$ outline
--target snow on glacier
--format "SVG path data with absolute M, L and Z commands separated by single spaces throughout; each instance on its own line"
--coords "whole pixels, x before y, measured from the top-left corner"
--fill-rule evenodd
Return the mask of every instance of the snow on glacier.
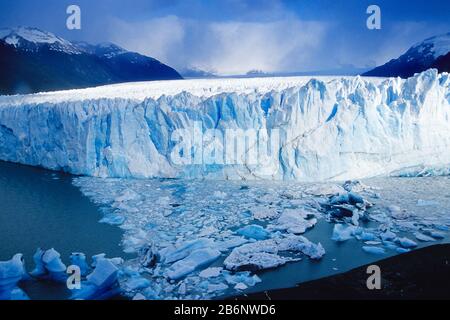
M 83 175 L 104 177 L 169 178 L 258 179 L 315 181 L 352 179 L 383 175 L 418 167 L 446 167 L 450 162 L 450 81 L 448 73 L 439 74 L 434 70 L 429 70 L 408 79 L 336 78 L 278 78 L 190 80 L 127 84 L 20 96 L 0 96 L 0 159 Z M 180 165 L 173 162 L 170 155 L 174 145 L 170 135 L 176 130 L 193 128 L 195 122 L 200 122 L 203 130 L 216 129 L 222 132 L 228 129 L 254 129 L 266 132 L 269 137 L 275 128 L 287 134 L 281 136 L 281 147 L 273 158 L 269 172 L 260 167 L 245 164 L 223 165 L 198 164 Z
M 448 241 L 450 222 L 448 211 L 450 199 L 446 196 L 450 181 L 450 176 L 427 178 L 375 178 L 362 182 L 354 181 L 338 184 L 333 182 L 319 183 L 300 183 L 293 181 L 226 181 L 171 179 L 138 179 L 77 177 L 72 181 L 82 192 L 100 206 L 105 215 L 112 218 L 105 223 L 115 223 L 114 216 L 121 216 L 124 233 L 122 245 L 126 252 L 138 254 L 137 258 L 125 262 L 126 268 L 121 271 L 120 280 L 121 286 L 130 297 L 139 294 L 149 299 L 194 299 L 233 295 L 238 290 L 247 290 L 261 281 L 259 271 L 268 268 L 274 268 L 301 260 L 331 259 L 334 247 L 330 243 L 359 241 L 361 253 L 373 256 L 403 253 L 431 242 L 423 240 Z M 340 208 L 343 204 L 335 202 L 336 196 L 362 212 L 358 217 L 367 222 L 354 225 L 353 216 L 339 216 L 334 214 L 334 208 Z M 329 223 L 335 225 L 328 234 L 315 233 L 316 225 Z M 433 210 L 418 204 L 418 196 L 424 201 L 436 199 Z M 363 205 L 359 202 L 350 203 L 349 191 L 371 205 Z M 151 259 L 142 259 L 142 251 L 147 257 L 149 245 L 151 249 Z M 265 230 L 265 239 L 253 236 Z M 298 265 L 298 273 L 307 272 L 303 265 Z M 322 245 L 325 237 L 331 241 Z M 261 215 L 261 208 L 268 208 Z

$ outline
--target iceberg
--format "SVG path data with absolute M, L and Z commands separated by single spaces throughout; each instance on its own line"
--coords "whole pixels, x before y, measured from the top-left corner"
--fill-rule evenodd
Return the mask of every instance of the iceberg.
M 239 247 L 235 248 L 225 260 L 224 263 L 225 268 L 231 271 L 255 271 L 278 267 L 287 263 L 287 262 L 300 260 L 297 258 L 285 257 L 280 254 L 289 252 L 294 253 L 301 253 L 313 259 L 319 259 L 326 253 L 321 244 L 315 244 L 302 236 L 295 236 L 291 235 L 284 238 L 264 240 L 246 244 Z
M 358 227 L 354 226 L 341 224 L 335 224 L 333 230 L 332 238 L 331 239 L 335 241 L 340 242 L 346 241 L 353 238 L 354 234 Z
M 66 272 L 67 268 L 65 264 L 61 261 L 61 255 L 53 248 L 45 251 L 39 248 L 38 248 L 36 252 L 33 257 L 35 263 L 35 267 L 31 274 L 32 276 L 37 278 L 44 279 L 52 280 L 60 282 L 64 282 L 67 280 L 67 276 Z
M 116 295 L 121 291 L 118 285 L 118 274 L 119 270 L 115 264 L 109 259 L 104 258 L 100 258 L 96 260 L 95 270 L 86 277 L 86 281 L 82 281 L 81 285 L 81 289 L 75 289 L 72 294 L 71 299 L 76 300 L 87 300 L 91 299 L 100 300 L 106 299 Z
M 243 236 L 247 238 L 258 240 L 263 240 L 269 238 L 269 234 L 262 226 L 258 225 L 249 225 L 236 230 L 236 233 Z
M 275 230 L 285 230 L 290 233 L 295 234 L 301 234 L 305 233 L 308 229 L 312 228 L 317 222 L 317 218 L 313 218 L 315 213 L 307 211 L 303 209 L 285 209 L 278 219 L 277 221 L 277 225 L 271 227 Z
M 79 267 L 80 268 L 81 276 L 86 276 L 90 268 L 86 260 L 86 255 L 83 253 L 75 252 L 70 255 L 70 259 L 71 265 L 75 265 Z
M 211 82 L 196 80 L 129 84 L 29 95 L 0 97 L 0 160 L 25 164 L 82 175 L 101 177 L 167 178 L 256 179 L 315 181 L 356 179 L 390 174 L 411 167 L 444 167 L 450 165 L 450 79 L 448 73 L 438 74 L 436 70 L 430 69 L 405 80 L 398 78 L 304 78 L 222 79 Z M 256 152 L 267 160 L 255 163 L 247 160 L 229 164 L 220 155 L 226 144 L 218 137 L 227 135 L 228 129 L 242 134 L 254 129 L 262 150 L 257 150 L 251 145 L 245 146 L 243 156 L 247 157 Z M 183 141 L 183 133 L 193 133 L 194 138 L 200 136 L 200 141 Z M 187 157 L 191 152 L 195 154 L 193 162 L 178 162 L 176 157 Z M 276 147 L 270 152 L 263 149 L 273 142 Z M 180 139 L 192 148 L 180 148 Z M 131 195 L 125 194 L 120 200 L 127 200 Z
M 385 254 L 385 250 L 384 249 L 380 247 L 370 246 L 363 246 L 362 249 L 364 251 L 371 254 L 380 255 Z
M 26 273 L 24 266 L 24 262 L 22 254 L 15 254 L 11 260 L 7 261 L 0 261 L 0 300 L 28 300 L 27 296 L 18 286 L 19 281 L 23 279 Z

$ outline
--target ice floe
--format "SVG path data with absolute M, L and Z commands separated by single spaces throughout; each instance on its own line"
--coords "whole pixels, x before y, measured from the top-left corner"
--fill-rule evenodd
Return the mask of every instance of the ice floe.
M 247 181 L 244 185 L 238 181 L 156 180 L 107 179 L 84 177 L 76 177 L 73 183 L 101 207 L 106 216 L 112 214 L 125 217 L 120 227 L 124 230 L 123 246 L 125 251 L 137 254 L 137 258 L 125 262 L 119 275 L 119 283 L 125 294 L 132 298 L 139 293 L 147 299 L 206 299 L 247 290 L 259 282 L 258 273 L 262 270 L 274 268 L 303 259 L 320 259 L 325 253 L 325 248 L 319 243 L 308 240 L 308 232 L 320 223 L 333 223 L 333 230 L 329 237 L 338 242 L 353 239 L 360 242 L 362 251 L 381 256 L 407 252 L 418 245 L 412 239 L 419 231 L 424 236 L 438 239 L 446 236 L 450 222 L 437 213 L 424 218 L 400 203 L 386 202 L 379 196 L 387 194 L 383 189 L 357 181 L 347 181 L 343 184 L 331 183 L 307 184 Z M 416 204 L 416 200 L 411 204 L 417 209 Z

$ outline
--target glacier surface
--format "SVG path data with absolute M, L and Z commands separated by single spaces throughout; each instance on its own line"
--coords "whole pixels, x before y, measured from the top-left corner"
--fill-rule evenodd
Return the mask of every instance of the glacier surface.
M 287 78 L 196 80 L 115 85 L 103 87 L 21 96 L 0 96 L 0 160 L 4 160 L 82 175 L 102 177 L 148 178 L 155 177 L 174 178 L 257 179 L 312 181 L 356 179 L 389 174 L 416 167 L 446 167 L 450 162 L 450 79 L 447 73 L 440 74 L 431 69 L 408 79 L 350 78 Z M 258 165 L 210 163 L 181 164 L 173 162 L 171 155 L 176 145 L 171 134 L 180 129 L 190 130 L 199 122 L 203 132 L 211 128 L 223 134 L 228 129 L 240 130 L 253 129 L 263 133 L 268 141 L 275 129 L 281 130 L 280 146 L 271 156 L 269 170 Z M 245 146 L 245 153 L 251 152 L 252 146 Z

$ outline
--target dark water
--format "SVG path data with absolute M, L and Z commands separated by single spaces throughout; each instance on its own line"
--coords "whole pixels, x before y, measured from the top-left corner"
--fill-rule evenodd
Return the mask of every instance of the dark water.
M 53 172 L 37 168 L 8 163 L 0 162 L 0 261 L 9 260 L 14 254 L 19 252 L 24 255 L 27 271 L 31 271 L 34 266 L 32 257 L 38 247 L 45 248 L 55 248 L 61 255 L 64 263 L 69 264 L 69 257 L 72 252 L 82 252 L 86 254 L 89 260 L 93 254 L 105 253 L 110 257 L 125 257 L 120 245 L 122 232 L 119 228 L 98 222 L 102 215 L 98 208 L 72 184 L 72 176 Z M 25 290 L 31 298 L 64 298 L 68 294 L 65 289 L 58 285 L 44 285 L 35 282 L 25 284 Z

